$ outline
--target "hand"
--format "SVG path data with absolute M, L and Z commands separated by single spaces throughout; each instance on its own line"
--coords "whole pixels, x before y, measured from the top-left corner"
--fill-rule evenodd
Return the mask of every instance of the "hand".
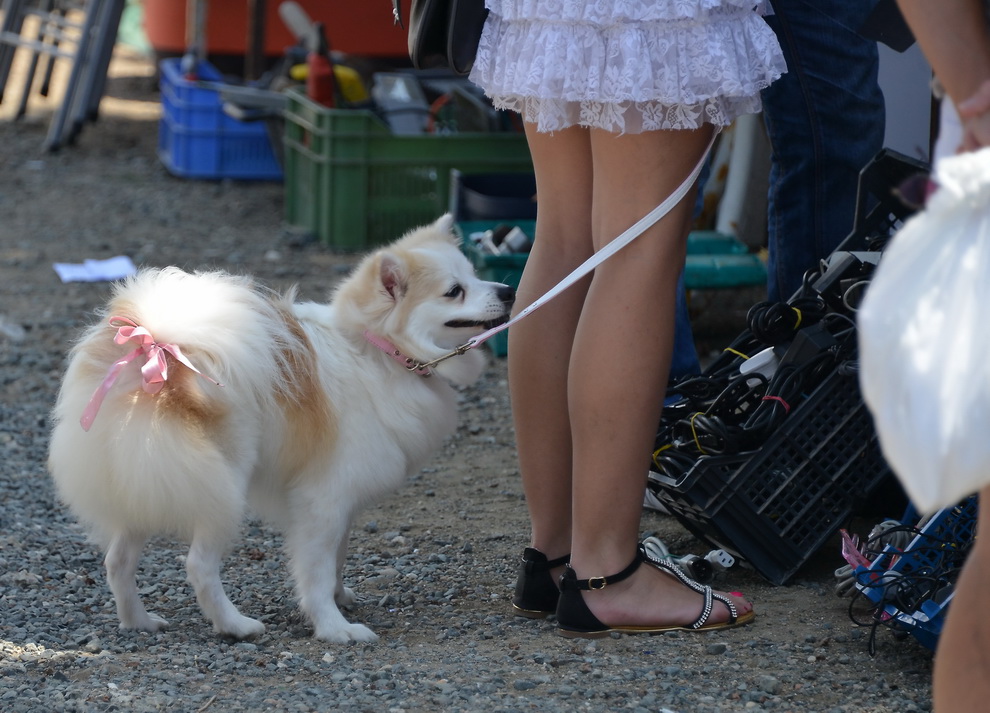
M 956 106 L 962 122 L 963 132 L 962 144 L 959 148 L 959 152 L 973 151 L 990 144 L 990 80 L 983 83 L 972 96 L 961 102 Z

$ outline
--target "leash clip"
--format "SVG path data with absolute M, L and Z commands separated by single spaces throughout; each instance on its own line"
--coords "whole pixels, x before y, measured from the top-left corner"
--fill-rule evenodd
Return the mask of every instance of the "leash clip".
M 442 362 L 454 357 L 462 355 L 472 348 L 475 343 L 475 339 L 473 338 L 464 344 L 455 348 L 450 352 L 427 362 L 415 362 L 410 359 L 405 369 L 412 372 L 420 373 L 425 376 L 432 376 L 431 369 Z

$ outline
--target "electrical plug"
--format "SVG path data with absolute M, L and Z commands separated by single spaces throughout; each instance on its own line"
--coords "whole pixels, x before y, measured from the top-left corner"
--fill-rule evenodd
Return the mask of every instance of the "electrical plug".
M 653 535 L 644 539 L 642 543 L 647 554 L 653 559 L 660 561 L 667 561 L 671 564 L 678 567 L 683 573 L 702 584 L 708 584 L 712 582 L 718 573 L 726 570 L 735 564 L 735 558 L 723 549 L 712 550 L 704 558 L 694 554 L 680 556 L 672 555 L 666 545 L 658 538 Z
M 717 549 L 709 552 L 704 559 L 710 563 L 717 571 L 723 571 L 732 567 L 735 563 L 735 558 L 723 549 Z
M 711 563 L 699 556 L 691 554 L 679 558 L 673 561 L 683 572 L 696 581 L 701 584 L 709 584 L 714 580 L 715 574 L 715 570 Z

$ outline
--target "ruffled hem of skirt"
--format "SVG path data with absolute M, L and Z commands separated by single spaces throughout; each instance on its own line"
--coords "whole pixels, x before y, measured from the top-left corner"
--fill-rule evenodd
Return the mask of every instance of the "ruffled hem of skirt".
M 768 3 L 764 0 L 631 0 L 612 0 L 607 3 L 590 2 L 586 0 L 487 0 L 486 5 L 492 13 L 508 21 L 530 21 L 551 18 L 558 22 L 573 23 L 586 23 L 598 26 L 627 21 L 655 21 L 700 20 L 713 15 L 740 12 L 766 14 Z
M 728 126 L 739 116 L 761 112 L 762 105 L 759 96 L 737 98 L 720 97 L 689 105 L 685 104 L 666 105 L 658 102 L 623 102 L 619 103 L 581 102 L 515 97 L 494 98 L 496 108 L 517 111 L 528 122 L 534 123 L 540 132 L 552 132 L 575 126 L 603 129 L 617 134 L 626 133 L 633 134 L 647 131 L 696 129 L 707 123 L 719 127 Z
M 552 131 L 576 124 L 626 132 L 673 128 L 696 128 L 703 123 L 730 124 L 739 114 L 760 112 L 759 93 L 787 70 L 776 37 L 760 16 L 748 11 L 702 22 L 655 22 L 614 24 L 602 30 L 591 25 L 543 22 L 504 22 L 498 15 L 491 15 L 483 33 L 471 77 L 500 107 L 515 109 L 542 131 Z

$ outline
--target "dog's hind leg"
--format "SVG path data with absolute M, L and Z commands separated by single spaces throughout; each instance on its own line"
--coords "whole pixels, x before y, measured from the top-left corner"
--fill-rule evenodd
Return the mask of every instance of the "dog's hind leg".
M 242 615 L 226 594 L 220 578 L 220 568 L 227 541 L 226 537 L 220 537 L 213 533 L 196 531 L 186 559 L 187 576 L 196 593 L 197 600 L 203 612 L 212 622 L 217 633 L 237 639 L 246 639 L 262 634 L 266 628 L 262 622 Z
M 360 624 L 349 623 L 341 613 L 335 600 L 343 602 L 353 599 L 353 593 L 342 585 L 340 575 L 350 523 L 338 513 L 326 512 L 326 508 L 317 513 L 315 502 L 295 507 L 294 517 L 286 538 L 286 545 L 290 554 L 292 571 L 298 594 L 300 607 L 313 623 L 315 638 L 340 643 L 352 641 L 367 642 L 377 641 L 377 637 L 370 629 Z
M 343 567 L 346 560 L 346 556 L 349 543 L 349 539 L 350 525 L 348 525 L 343 536 L 339 541 L 337 549 L 336 572 L 336 579 L 335 600 L 338 606 L 348 606 L 354 603 L 357 598 L 355 592 L 350 588 L 344 586 L 343 573 Z
M 167 626 L 167 620 L 147 612 L 140 598 L 136 583 L 136 570 L 145 541 L 144 537 L 128 533 L 120 533 L 113 538 L 108 546 L 104 562 L 109 586 L 114 597 L 120 626 L 121 629 L 134 629 L 152 632 L 156 632 Z

